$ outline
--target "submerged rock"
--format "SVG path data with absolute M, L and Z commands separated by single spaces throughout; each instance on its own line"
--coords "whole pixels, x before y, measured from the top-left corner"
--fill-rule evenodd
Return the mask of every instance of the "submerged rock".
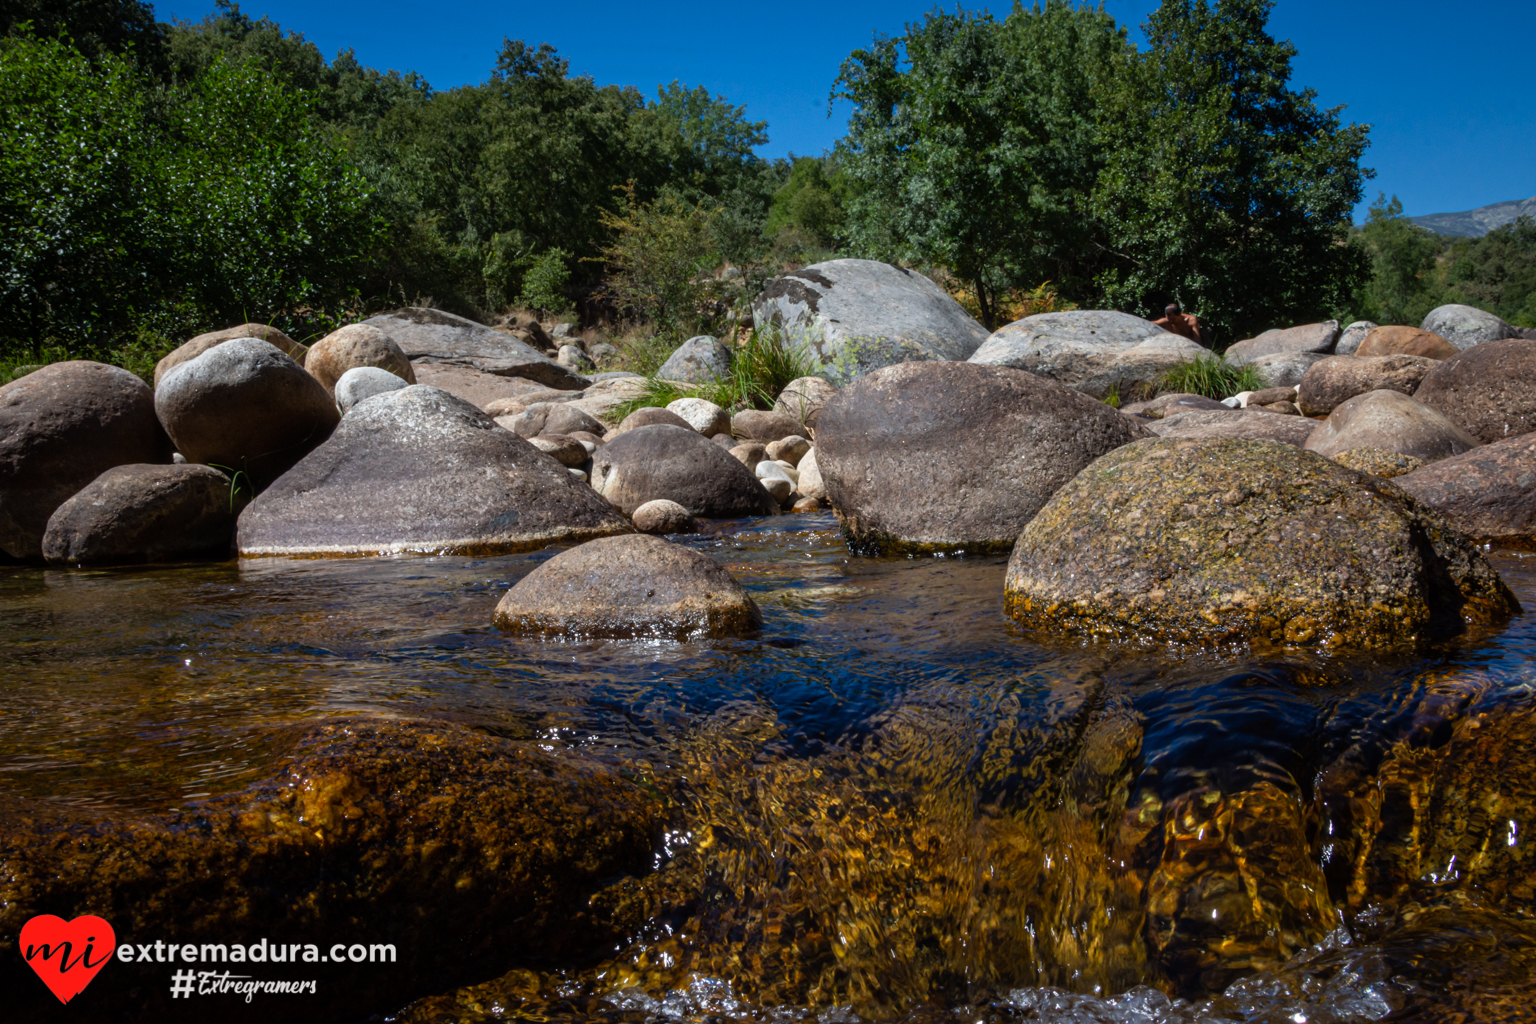
M 306 354 L 303 365 L 328 391 L 334 394 L 337 383 L 348 370 L 361 367 L 371 367 L 386 370 L 410 384 L 417 383 L 411 363 L 394 340 L 377 327 L 366 323 L 356 323 L 341 327 L 315 343 Z
M 1072 389 L 1018 369 L 973 363 L 925 362 L 898 365 L 871 373 L 848 387 L 823 409 L 817 432 L 816 464 L 850 545 L 861 551 L 1008 550 L 1025 524 L 1058 488 L 1101 454 L 1146 434 L 1143 428 L 1105 404 Z
M 264 324 L 249 323 L 196 336 L 159 360 L 153 376 L 153 383 L 156 388 L 166 373 L 177 366 L 226 341 L 244 338 L 252 338 L 267 342 L 299 362 L 305 358 L 305 347 L 276 328 Z
M 655 637 L 671 639 L 731 636 L 753 631 L 763 622 L 760 611 L 745 590 L 713 558 L 653 536 L 632 535 L 591 541 L 564 552 L 537 567 L 509 590 L 497 606 L 494 623 L 505 631 L 572 637 Z
M 1396 483 L 1411 495 L 1440 513 L 1452 526 L 1478 541 L 1508 547 L 1536 549 L 1536 433 L 1528 433 L 1481 447 L 1421 467 L 1397 479 Z
M 660 424 L 632 429 L 607 442 L 593 457 L 592 486 L 601 495 L 628 515 L 650 500 L 667 499 L 684 506 L 694 517 L 721 518 L 775 514 L 778 507 L 750 470 L 720 446 L 686 426 Z
M 58 507 L 50 519 L 42 543 L 43 557 L 52 564 L 109 565 L 232 557 L 236 516 L 249 497 L 233 492 L 230 479 L 209 466 L 192 464 L 155 465 L 138 464 L 112 467 Z
M 329 439 L 264 492 L 239 517 L 238 546 L 241 556 L 320 556 L 414 553 L 488 554 L 530 550 L 560 541 L 575 541 L 629 531 L 628 523 L 561 464 L 464 401 L 437 389 L 419 385 L 377 396 L 352 409 Z
M 1129 314 L 1111 311 L 1081 310 L 1031 315 L 997 330 L 970 358 L 971 363 L 1001 366 L 1028 371 L 1097 396 L 1115 388 L 1128 395 L 1137 385 L 1154 382 L 1178 364 L 1209 355 L 1209 351 L 1194 341 L 1168 332 L 1151 322 Z
M 1439 412 L 1395 390 L 1375 390 L 1352 398 L 1342 403 L 1315 429 L 1304 446 L 1327 457 L 1352 448 L 1374 447 L 1413 456 L 1427 463 L 1461 453 L 1477 446 L 1477 441 Z
M 1025 528 L 1010 559 L 1005 586 L 1007 612 L 1032 631 L 1115 640 L 1204 644 L 1255 641 L 1282 644 L 1381 647 L 1457 633 L 1470 624 L 1497 623 L 1520 610 L 1516 600 L 1472 542 L 1394 485 L 1280 442 L 1158 438 L 1140 441 L 1103 456 L 1061 489 Z
M 1432 368 L 1415 393 L 1416 400 L 1445 415 L 1484 445 L 1536 430 L 1536 341 L 1509 339 L 1483 342 L 1458 353 Z

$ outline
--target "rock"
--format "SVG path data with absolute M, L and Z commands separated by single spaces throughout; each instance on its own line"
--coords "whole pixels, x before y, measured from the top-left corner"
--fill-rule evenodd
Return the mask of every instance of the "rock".
M 1329 356 L 1317 353 L 1294 352 L 1263 355 L 1252 359 L 1246 364 L 1255 368 L 1262 386 L 1260 390 L 1288 387 L 1296 388 L 1309 368 Z
M 236 516 L 245 501 L 232 493 L 230 478 L 206 465 L 133 464 L 110 468 L 54 510 L 42 541 L 42 556 L 52 564 L 113 565 L 232 557 Z
M 814 429 L 823 405 L 837 393 L 837 387 L 824 378 L 811 376 L 798 378 L 790 382 L 776 398 L 773 411 L 784 415 L 804 426 Z
M 794 489 L 795 483 L 777 462 L 765 459 L 757 464 L 754 470 L 755 474 L 762 485 L 779 505 L 783 506 Z
M 797 490 L 805 499 L 813 501 L 819 504 L 826 501 L 827 495 L 826 487 L 818 466 L 816 451 L 814 446 L 800 461 L 797 467 L 799 474 Z
M 1341 451 L 1331 456 L 1334 461 L 1351 469 L 1371 474 L 1385 479 L 1401 476 L 1419 468 L 1423 463 L 1421 459 L 1375 447 L 1362 447 Z
M 604 342 L 591 343 L 587 348 L 588 355 L 594 360 L 600 363 L 617 357 L 619 353 L 617 348 L 611 344 Z
M 1274 414 L 1300 416 L 1300 410 L 1293 402 L 1287 401 L 1276 402 L 1260 404 L 1252 407 Z
M 557 352 L 556 361 L 580 374 L 585 374 L 596 370 L 596 365 L 586 352 L 576 345 L 572 344 L 565 344 L 560 346 Z
M 1332 353 L 1340 334 L 1338 321 L 1329 321 L 1267 332 L 1259 337 L 1234 343 L 1225 351 L 1224 358 L 1239 366 L 1264 356 L 1301 353 L 1324 354 Z
M 1095 395 L 1103 395 L 1113 388 L 1127 394 L 1138 385 L 1156 382 L 1172 368 L 1210 352 L 1195 342 L 1171 333 L 1146 320 L 1121 312 L 1081 310 L 1033 315 L 999 329 L 969 358 L 972 363 L 1018 368 Z
M 740 461 L 692 429 L 663 423 L 629 430 L 612 439 L 593 456 L 592 482 L 595 490 L 628 515 L 646 502 L 663 497 L 686 507 L 695 517 L 728 518 L 776 513 L 775 504 L 753 474 Z
M 776 461 L 783 461 L 792 466 L 798 466 L 800 461 L 811 448 L 810 442 L 804 438 L 796 435 L 792 435 L 770 443 L 765 447 L 767 457 Z
M 747 469 L 755 471 L 757 465 L 768 458 L 766 446 L 758 442 L 739 443 L 729 450 L 729 454 L 743 464 Z
M 716 404 L 703 398 L 685 397 L 667 404 L 666 411 L 673 413 L 685 423 L 706 437 L 710 437 L 723 432 L 729 433 L 731 425 L 731 416 L 726 411 Z
M 1536 433 L 1528 433 L 1479 447 L 1413 470 L 1395 481 L 1403 490 L 1440 513 L 1456 529 L 1479 542 L 1514 548 L 1536 549 Z
M 258 497 L 239 517 L 238 545 L 241 556 L 287 555 L 292 556 L 422 553 L 492 554 L 521 551 L 628 531 L 629 524 L 586 486 L 573 480 L 565 468 L 470 404 L 438 389 L 419 385 L 373 397 L 353 409 L 324 443 Z
M 69 361 L 46 365 L 0 387 L 0 550 L 11 558 L 32 561 L 42 559 L 42 541 L 51 515 L 64 501 L 111 467 L 134 463 L 171 463 L 173 446 L 155 415 L 153 392 L 143 381 L 127 370 L 92 361 Z
M 405 307 L 372 317 L 364 322 L 379 329 L 391 337 L 411 361 L 456 365 L 505 376 L 521 377 L 563 390 L 584 390 L 588 383 L 583 377 L 552 359 L 518 338 L 444 311 L 419 307 Z
M 710 438 L 713 442 L 728 450 L 732 449 L 738 445 L 738 441 L 730 433 L 722 432 L 714 435 Z
M 1221 402 L 1197 394 L 1185 393 L 1170 393 L 1157 396 L 1150 400 L 1122 406 L 1120 410 L 1123 414 L 1141 416 L 1151 419 L 1160 419 L 1167 415 L 1175 415 L 1181 412 L 1197 410 L 1221 410 L 1227 408 Z
M 585 393 L 578 391 L 566 391 L 544 388 L 531 382 L 523 382 L 530 385 L 530 389 L 508 397 L 497 398 L 484 406 L 482 410 L 494 418 L 511 417 L 518 415 L 536 405 L 557 404 L 571 404 L 583 397 Z
M 553 340 L 565 339 L 570 338 L 578 340 L 575 329 L 570 323 L 558 323 L 548 333 L 549 337 Z
M 348 370 L 358 367 L 377 367 L 394 374 L 410 385 L 417 382 L 410 362 L 395 342 L 381 330 L 367 323 L 357 323 L 345 326 L 327 335 L 309 349 L 304 362 L 305 369 L 333 394 L 337 382 Z
M 1393 484 L 1280 442 L 1154 438 L 1130 444 L 1101 457 L 1060 490 L 1023 530 L 1010 560 L 1005 581 L 1005 607 L 1025 628 L 1041 633 L 1135 642 L 1208 644 L 1253 641 L 1281 644 L 1376 648 L 1458 633 L 1468 624 L 1501 622 L 1520 606 L 1474 544 Z
M 784 414 L 771 411 L 753 410 L 745 410 L 734 415 L 731 425 L 731 431 L 735 437 L 768 443 L 799 434 L 803 426 L 792 418 Z
M 1333 355 L 1354 355 L 1365 337 L 1379 325 L 1370 321 L 1359 320 L 1352 323 L 1342 331 L 1333 349 Z
M 1327 457 L 1352 448 L 1373 447 L 1416 457 L 1427 463 L 1461 453 L 1477 446 L 1476 440 L 1440 413 L 1397 391 L 1375 390 L 1342 402 L 1315 430 L 1304 447 Z
M 1460 304 L 1450 304 L 1438 307 L 1429 313 L 1420 326 L 1423 330 L 1440 336 L 1458 349 L 1464 350 L 1483 343 L 1516 337 L 1515 329 L 1496 315 L 1474 307 Z
M 1420 329 L 1402 326 L 1376 327 L 1365 336 L 1355 354 L 1359 356 L 1378 356 L 1398 354 L 1416 355 L 1438 360 L 1444 360 L 1455 354 L 1459 350 L 1443 337 Z
M 1536 342 L 1520 339 L 1484 341 L 1461 351 L 1431 369 L 1414 395 L 1417 401 L 1444 414 L 1484 445 L 1536 430 Z
M 1258 408 L 1226 410 L 1199 410 L 1167 416 L 1150 424 L 1147 429 L 1158 436 L 1198 439 L 1258 439 L 1273 440 L 1299 447 L 1305 445 L 1317 424 L 1300 417 L 1279 416 Z
M 572 637 L 652 637 L 670 639 L 735 636 L 759 629 L 763 616 L 745 590 L 712 558 L 654 536 L 631 535 L 591 541 L 563 552 L 534 569 L 507 592 L 495 611 L 495 625 L 509 632 Z
M 655 376 L 662 379 L 697 384 L 709 383 L 729 377 L 734 363 L 734 353 L 714 337 L 702 335 L 688 339 L 672 353 L 657 371 Z
M 498 424 L 522 437 L 529 438 L 548 433 L 571 435 L 575 433 L 586 433 L 601 437 L 605 432 L 604 425 L 571 403 L 535 403 L 517 415 L 509 417 L 504 416 L 494 419 Z
M 612 376 L 600 373 L 574 405 L 609 428 L 617 427 L 620 418 L 617 413 L 636 398 L 644 395 L 648 384 L 644 378 L 630 374 Z
M 687 509 L 675 502 L 663 498 L 646 502 L 637 508 L 632 517 L 635 528 L 643 534 L 675 534 L 697 532 L 698 524 Z
M 689 421 L 668 409 L 657 407 L 642 407 L 626 416 L 614 433 L 619 435 L 640 427 L 663 424 L 695 429 Z
M 963 310 L 943 289 L 921 274 L 880 262 L 860 259 L 835 259 L 793 271 L 770 280 L 753 307 L 753 322 L 760 331 L 782 326 L 789 344 L 805 346 L 824 368 L 817 375 L 834 382 L 845 382 L 878 368 L 912 360 L 965 360 L 987 339 L 987 330 Z
M 274 327 L 255 323 L 249 323 L 196 336 L 168 354 L 157 363 L 152 381 L 156 388 L 165 374 L 175 367 L 226 341 L 242 338 L 253 338 L 266 341 L 300 363 L 305 357 L 305 347 Z
M 1298 387 L 1297 402 L 1303 414 L 1310 416 L 1326 415 L 1346 400 L 1373 390 L 1391 390 L 1413 396 L 1424 378 L 1437 363 L 1428 357 L 1400 354 L 1383 356 L 1335 356 L 1319 361 L 1307 371 Z
M 385 369 L 369 366 L 361 366 L 348 370 L 335 382 L 334 393 L 338 409 L 344 414 L 360 402 L 374 395 L 403 388 L 409 386 L 404 379 Z
M 238 339 L 223 343 L 172 369 L 161 381 L 154 394 L 155 411 L 178 450 L 192 462 L 213 465 L 230 473 L 244 473 L 254 491 L 260 491 L 327 439 L 340 417 L 330 393 L 298 364 L 266 342 L 250 339 Z
M 815 451 L 816 465 L 851 546 L 860 551 L 1002 551 L 1011 546 L 1021 528 L 1058 488 L 1101 453 L 1145 435 L 1145 430 L 1103 403 L 1064 386 L 1018 369 L 972 363 L 920 362 L 889 367 L 867 375 L 840 392 L 822 411 Z
M 415 382 L 447 391 L 494 416 L 506 413 L 491 410 L 492 403 L 502 400 L 514 400 L 522 396 L 550 393 L 563 396 L 582 393 L 565 391 L 554 391 L 526 378 L 500 376 L 464 366 L 444 363 L 423 363 L 412 363 Z
M 588 449 L 579 441 L 566 435 L 555 433 L 547 433 L 529 439 L 533 446 L 567 467 L 578 468 L 591 456 Z
M 1297 397 L 1297 388 L 1293 386 L 1269 388 L 1248 393 L 1246 406 L 1266 406 L 1278 403 L 1294 402 Z
M 790 510 L 792 513 L 801 514 L 820 511 L 821 503 L 816 499 L 802 496 L 794 500 Z
M 594 451 L 605 443 L 604 438 L 596 434 L 586 431 L 574 431 L 567 435 L 581 442 L 588 448 L 589 452 Z

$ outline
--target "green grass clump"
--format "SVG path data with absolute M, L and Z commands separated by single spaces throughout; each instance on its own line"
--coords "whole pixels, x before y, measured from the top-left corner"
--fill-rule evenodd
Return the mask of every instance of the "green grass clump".
M 1160 390 L 1164 392 L 1191 393 L 1218 400 L 1227 398 L 1244 391 L 1260 390 L 1263 386 L 1257 368 L 1249 364 L 1240 366 L 1229 363 L 1219 356 L 1201 356 L 1173 367 L 1163 377 Z
M 637 409 L 647 407 L 664 407 L 681 397 L 702 397 L 731 412 L 749 408 L 770 409 L 778 394 L 794 379 L 817 374 L 820 365 L 804 346 L 792 343 L 776 327 L 753 331 L 745 342 L 735 349 L 732 370 L 722 379 L 695 385 L 663 380 L 648 372 L 641 393 L 619 407 L 617 413 L 621 419 Z

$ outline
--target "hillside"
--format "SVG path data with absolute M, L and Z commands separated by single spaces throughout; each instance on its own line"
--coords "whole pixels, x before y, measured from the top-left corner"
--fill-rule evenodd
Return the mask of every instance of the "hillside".
M 1515 200 L 1497 203 L 1464 212 L 1442 213 L 1409 218 L 1412 222 L 1442 235 L 1456 237 L 1480 237 L 1497 228 L 1512 222 L 1522 215 L 1536 218 L 1536 196 L 1523 200 Z

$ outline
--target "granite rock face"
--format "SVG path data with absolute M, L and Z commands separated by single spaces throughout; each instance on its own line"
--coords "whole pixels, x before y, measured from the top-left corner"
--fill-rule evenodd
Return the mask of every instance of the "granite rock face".
M 1327 415 L 1346 400 L 1373 390 L 1393 390 L 1409 395 L 1415 394 L 1424 378 L 1438 363 L 1427 357 L 1399 354 L 1386 356 L 1334 356 L 1316 363 L 1306 372 L 1297 388 L 1297 403 L 1302 413 L 1308 416 Z
M 1357 354 L 1357 349 L 1369 332 L 1380 325 L 1373 322 L 1361 320 L 1352 323 L 1342 330 L 1333 350 L 1334 355 L 1352 355 Z
M 692 515 L 707 518 L 730 518 L 774 514 L 778 509 L 751 470 L 729 452 L 689 427 L 659 424 L 634 429 L 618 435 L 593 454 L 592 488 L 627 514 L 632 514 L 642 505 L 656 499 L 667 499 L 685 507 Z
M 999 329 L 969 358 L 972 363 L 1021 369 L 1094 395 L 1106 394 L 1113 387 L 1126 395 L 1138 385 L 1154 382 L 1174 366 L 1210 354 L 1203 346 L 1133 315 L 1111 311 L 1082 310 L 1032 315 Z
M 1464 428 L 1481 443 L 1487 444 L 1536 430 L 1536 341 L 1509 339 L 1483 342 L 1459 352 L 1431 369 L 1414 395 L 1416 399 Z
M 1376 327 L 1364 337 L 1356 351 L 1357 356 L 1379 356 L 1401 354 L 1421 356 L 1437 360 L 1444 360 L 1456 354 L 1457 347 L 1441 336 L 1425 330 L 1404 326 Z
M 516 337 L 440 310 L 417 307 L 405 307 L 369 318 L 364 323 L 376 327 L 393 339 L 410 361 L 456 365 L 504 376 L 520 377 L 563 390 L 582 390 L 590 383 L 582 376 Z
M 406 380 L 385 369 L 369 366 L 361 366 L 347 370 L 336 382 L 334 393 L 338 409 L 345 415 L 353 406 L 375 395 L 409 386 Z
M 1421 328 L 1444 338 L 1458 349 L 1466 349 L 1482 343 L 1501 340 L 1517 336 L 1515 329 L 1496 315 L 1474 307 L 1460 304 L 1451 304 L 1438 307 L 1430 312 L 1422 323 Z
M 1239 341 L 1230 346 L 1224 354 L 1227 360 L 1239 366 L 1263 356 L 1300 353 L 1329 354 L 1333 352 L 1340 335 L 1339 325 L 1336 320 L 1270 331 L 1256 338 Z
M 1001 551 L 1010 548 L 1021 529 L 1055 491 L 1101 454 L 1145 435 L 1145 429 L 1112 408 L 1070 388 L 1017 369 L 972 363 L 924 362 L 887 367 L 859 379 L 826 405 L 819 421 L 814 462 L 851 546 L 860 551 Z
M 509 590 L 497 606 L 494 623 L 504 631 L 574 638 L 607 637 L 651 637 L 669 639 L 733 636 L 753 631 L 762 624 L 762 615 L 749 595 L 723 567 L 707 556 L 654 536 L 637 534 L 591 541 L 564 552 L 537 567 Z
M 1297 387 L 1310 368 L 1329 357 L 1325 354 L 1310 352 L 1280 352 L 1255 357 L 1248 362 L 1256 371 L 1263 389 Z
M 1273 440 L 1297 446 L 1304 446 L 1318 424 L 1300 417 L 1280 415 L 1261 409 L 1199 410 L 1170 414 L 1150 424 L 1147 429 L 1158 436 L 1200 439 L 1256 439 Z
M 242 338 L 252 338 L 267 342 L 301 363 L 305 357 L 305 347 L 274 327 L 255 323 L 249 323 L 196 336 L 169 353 L 157 363 L 152 382 L 156 388 L 165 374 L 175 367 L 226 341 Z
M 543 385 L 525 378 L 501 376 L 454 363 L 412 363 L 414 383 L 435 387 L 448 392 L 493 415 L 498 415 L 488 407 L 494 402 L 552 390 Z M 573 393 L 560 389 L 561 394 Z
M 672 353 L 654 375 L 662 379 L 700 384 L 726 379 L 730 374 L 734 363 L 734 353 L 717 339 L 706 334 L 688 339 Z
M 629 523 L 560 463 L 464 401 L 437 389 L 419 385 L 373 397 L 354 408 L 324 443 L 271 486 L 240 514 L 237 539 L 240 556 L 336 556 L 415 553 L 495 554 L 530 550 L 552 544 L 629 532 Z
M 966 312 L 944 290 L 923 275 L 885 263 L 859 259 L 837 259 L 802 268 L 771 280 L 752 308 L 757 329 L 782 328 L 790 345 L 804 345 L 824 368 L 819 375 L 833 382 L 845 382 L 881 367 L 914 360 L 965 360 L 987 339 L 987 330 Z
M 1351 398 L 1337 406 L 1323 423 L 1319 424 L 1304 447 L 1327 457 L 1353 448 L 1373 447 L 1412 456 L 1428 463 L 1467 451 L 1477 446 L 1476 440 L 1440 413 L 1408 396 L 1392 390 L 1376 390 Z
M 154 394 L 138 377 L 124 369 L 90 361 L 69 361 L 47 365 L 0 388 L 0 550 L 12 558 L 34 561 L 42 558 L 42 541 L 51 515 L 63 502 L 112 466 L 134 463 L 171 463 L 172 443 L 155 415 Z
M 1478 541 L 1504 547 L 1536 550 L 1536 433 L 1528 433 L 1490 444 L 1426 465 L 1398 478 L 1395 482 L 1414 497 L 1439 512 L 1455 528 Z
M 1293 645 L 1379 648 L 1462 632 L 1468 625 L 1497 623 L 1520 610 L 1514 597 L 1472 542 L 1393 484 L 1285 444 L 1269 441 L 1153 438 L 1122 447 L 1100 458 L 1059 491 L 1022 532 L 1008 565 L 1005 586 L 1007 612 L 1031 631 L 1064 636 L 1151 643 L 1254 642 Z
M 112 467 L 58 507 L 50 519 L 42 543 L 43 556 L 49 563 L 73 565 L 115 565 L 232 557 L 236 516 L 246 499 L 232 492 L 231 479 L 208 466 L 195 464 L 135 464 Z
M 376 327 L 365 323 L 357 323 L 344 326 L 324 337 L 310 347 L 303 364 L 306 370 L 334 395 L 337 382 L 348 370 L 361 367 L 374 367 L 388 371 L 410 384 L 417 383 L 411 364 L 399 346 L 386 334 Z

